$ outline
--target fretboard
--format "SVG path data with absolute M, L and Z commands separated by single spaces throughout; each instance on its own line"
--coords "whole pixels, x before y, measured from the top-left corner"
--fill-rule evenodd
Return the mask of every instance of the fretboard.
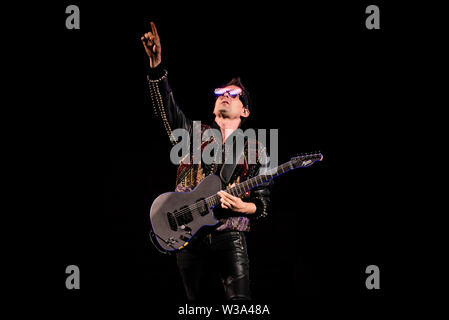
M 292 165 L 291 160 L 279 166 L 272 170 L 269 170 L 273 173 L 266 174 L 262 174 L 247 180 L 228 189 L 225 191 L 234 196 L 238 196 L 274 178 L 294 168 Z M 209 207 L 214 207 L 220 203 L 220 197 L 216 194 L 205 199 Z

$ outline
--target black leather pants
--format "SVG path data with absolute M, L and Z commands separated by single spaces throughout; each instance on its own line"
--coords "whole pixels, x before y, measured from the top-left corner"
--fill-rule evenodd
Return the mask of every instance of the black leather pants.
M 216 271 L 220 277 L 224 288 L 225 298 L 228 300 L 250 300 L 249 260 L 248 258 L 246 241 L 244 232 L 234 231 L 224 231 L 220 232 L 214 231 L 212 233 L 189 245 L 177 253 L 177 263 L 187 295 L 188 300 L 209 300 L 213 295 L 209 292 L 208 283 L 210 284 L 211 271 Z

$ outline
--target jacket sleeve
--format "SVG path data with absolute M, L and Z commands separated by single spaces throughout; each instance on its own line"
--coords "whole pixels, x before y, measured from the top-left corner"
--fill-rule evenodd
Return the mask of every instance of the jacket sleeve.
M 174 145 L 178 142 L 172 133 L 173 130 L 180 128 L 187 129 L 190 134 L 192 127 L 192 121 L 188 119 L 176 103 L 173 93 L 169 85 L 167 76 L 168 72 L 160 65 L 158 67 L 151 69 L 151 67 L 147 77 L 153 111 L 156 117 L 160 118 L 170 140 L 173 145 Z
M 271 211 L 271 201 L 270 197 L 272 180 L 271 180 L 251 190 L 249 201 L 253 202 L 256 206 L 256 212 L 252 215 L 252 219 L 256 219 L 265 218 Z M 268 171 L 269 165 L 269 157 L 264 146 L 258 157 L 258 169 L 254 175 L 255 176 L 263 174 Z

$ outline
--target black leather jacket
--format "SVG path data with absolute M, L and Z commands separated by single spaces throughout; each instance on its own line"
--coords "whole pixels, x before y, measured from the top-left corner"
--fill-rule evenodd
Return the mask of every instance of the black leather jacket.
M 178 128 L 186 129 L 192 137 L 193 121 L 189 119 L 177 105 L 172 91 L 169 85 L 167 77 L 167 71 L 160 65 L 150 70 L 148 77 L 148 81 L 152 106 L 155 116 L 161 119 L 164 128 L 172 144 L 176 145 L 177 141 L 171 132 Z M 200 169 L 197 165 L 186 165 L 182 163 L 179 164 L 176 185 L 176 191 L 187 191 L 193 189 L 199 181 L 198 177 L 202 175 L 202 177 L 212 173 L 219 175 L 217 171 L 213 171 L 209 165 L 202 164 Z M 256 219 L 267 216 L 271 208 L 270 203 L 270 182 L 268 182 L 251 190 L 251 191 L 242 196 L 243 200 L 255 203 L 257 209 L 255 214 L 244 216 L 252 219 Z M 239 166 L 235 167 L 232 177 L 223 184 L 225 188 L 227 182 L 229 186 L 232 182 L 242 182 L 248 178 L 259 175 L 268 168 L 268 161 L 259 161 L 259 157 L 268 157 L 265 147 L 259 144 L 257 158 L 258 160 L 256 165 Z M 220 208 L 214 208 L 214 213 L 221 215 L 218 211 L 225 212 L 232 217 L 232 213 Z M 203 131 L 211 126 L 203 125 L 201 130 Z M 218 127 L 214 121 L 212 127 Z

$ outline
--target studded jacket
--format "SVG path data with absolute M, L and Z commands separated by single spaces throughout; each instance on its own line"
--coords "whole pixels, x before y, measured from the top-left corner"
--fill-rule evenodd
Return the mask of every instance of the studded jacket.
M 208 174 L 216 174 L 221 177 L 223 189 L 230 187 L 234 183 L 240 183 L 264 172 L 268 168 L 269 160 L 265 147 L 260 142 L 247 138 L 245 142 L 242 159 L 236 166 L 231 176 L 225 182 L 220 172 L 223 165 L 215 161 L 211 164 L 207 164 L 202 161 L 196 165 L 192 159 L 192 154 L 187 155 L 179 163 L 177 174 L 175 192 L 185 192 L 193 190 Z M 186 117 L 175 101 L 174 96 L 167 79 L 167 71 L 160 66 L 149 70 L 148 81 L 152 106 L 155 116 L 161 119 L 164 128 L 173 146 L 179 143 L 172 132 L 178 128 L 187 129 L 191 138 L 195 130 L 200 131 L 196 133 L 201 135 L 201 151 L 215 138 L 203 138 L 204 131 L 211 128 L 220 129 L 214 120 L 211 126 L 207 125 L 195 126 L 192 120 Z M 254 214 L 241 215 L 218 206 L 213 209 L 216 217 L 222 223 L 217 227 L 217 231 L 231 230 L 250 231 L 250 221 L 267 216 L 270 210 L 270 183 L 266 183 L 240 195 L 243 201 L 252 202 L 257 206 Z M 256 161 L 248 161 L 250 152 L 255 155 Z M 221 159 L 225 159 L 225 147 Z

